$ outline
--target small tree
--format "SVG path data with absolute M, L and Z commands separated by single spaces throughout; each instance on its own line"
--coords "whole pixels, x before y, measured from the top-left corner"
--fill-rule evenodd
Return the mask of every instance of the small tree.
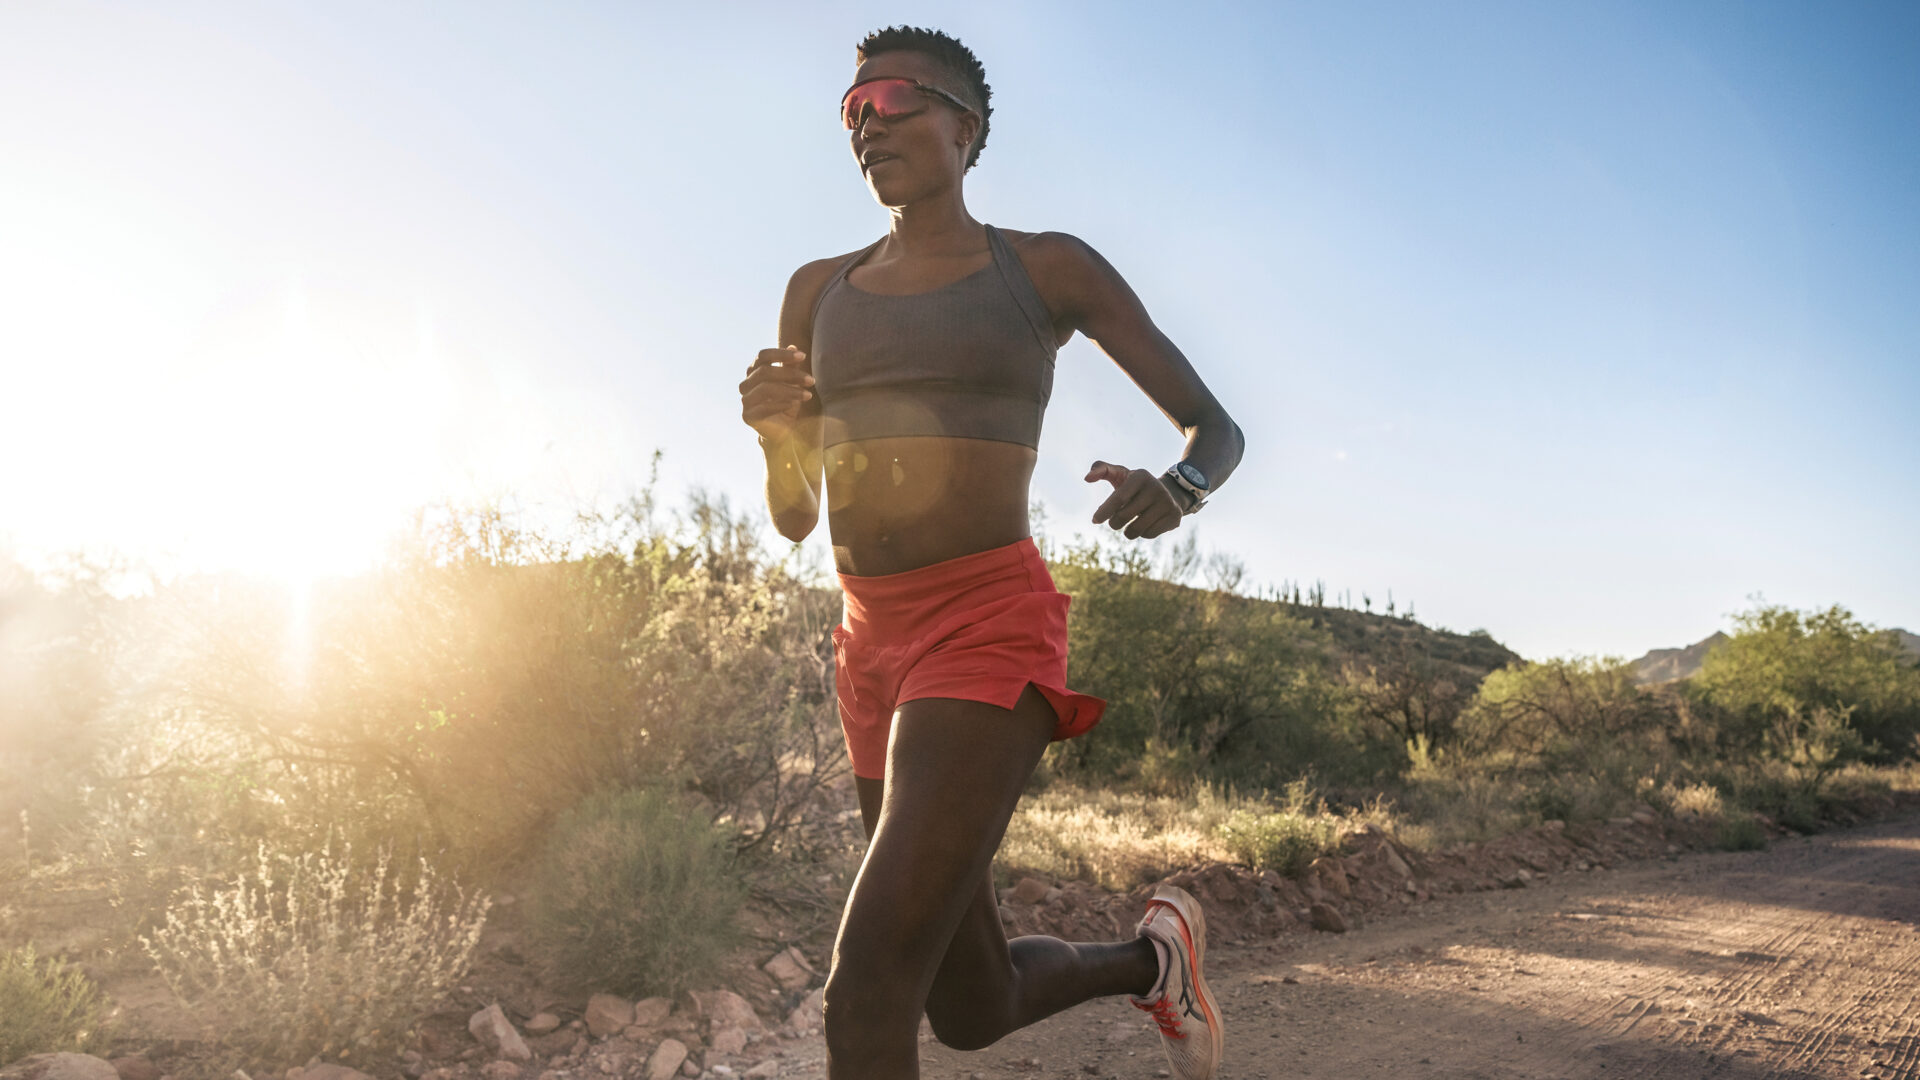
M 1348 662 L 1344 673 L 1348 687 L 1352 690 L 1360 716 L 1396 746 L 1405 746 L 1419 740 L 1429 747 L 1442 747 L 1453 742 L 1458 718 L 1472 696 L 1477 679 L 1454 666 L 1435 660 L 1424 644 L 1412 645 L 1397 636 L 1378 658 L 1365 663 Z
M 1870 628 L 1838 604 L 1823 611 L 1800 612 L 1781 606 L 1763 604 L 1736 617 L 1736 633 L 1705 656 L 1701 669 L 1690 681 L 1692 692 L 1726 714 L 1730 737 L 1749 745 L 1766 744 L 1778 728 L 1809 723 L 1819 709 L 1840 717 L 1862 737 L 1862 753 L 1896 754 L 1907 748 L 1920 728 L 1920 664 L 1902 647 L 1895 632 Z
M 1801 777 L 1802 791 L 1809 796 L 1817 796 L 1830 776 L 1841 768 L 1863 758 L 1866 748 L 1860 734 L 1849 725 L 1850 706 L 1839 710 L 1817 707 L 1810 714 L 1779 723 L 1769 732 L 1767 747 L 1769 753 L 1793 766 Z
M 1594 748 L 1595 743 L 1658 727 L 1667 716 L 1658 699 L 1635 684 L 1632 663 L 1616 657 L 1587 657 L 1512 664 L 1487 676 L 1471 706 L 1461 717 L 1461 732 L 1471 749 L 1479 752 L 1508 751 L 1537 757 L 1551 752 Z
M 1063 744 L 1053 755 L 1059 765 L 1134 775 L 1148 758 L 1176 762 L 1185 770 L 1271 771 L 1273 737 L 1310 741 L 1327 735 L 1336 715 L 1337 684 L 1327 676 L 1327 635 L 1284 608 L 1222 589 L 1189 589 L 1157 575 L 1142 548 L 1096 542 L 1068 548 L 1051 568 L 1059 588 L 1074 598 L 1070 625 L 1070 685 L 1108 700 L 1101 738 Z

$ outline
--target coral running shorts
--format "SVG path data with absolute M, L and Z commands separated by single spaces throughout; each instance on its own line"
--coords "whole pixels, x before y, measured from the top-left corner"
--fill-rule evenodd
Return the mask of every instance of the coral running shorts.
M 895 574 L 872 576 L 838 575 L 844 592 L 845 619 L 833 629 L 839 711 L 856 777 L 882 779 L 894 710 L 900 703 L 925 698 L 957 698 L 1013 708 L 1029 682 L 1035 685 L 1056 711 L 1055 741 L 1084 734 L 1100 720 L 1106 704 L 1102 699 L 1066 690 L 1067 616 L 1071 598 L 1059 591 L 1030 536 L 1006 545 Z

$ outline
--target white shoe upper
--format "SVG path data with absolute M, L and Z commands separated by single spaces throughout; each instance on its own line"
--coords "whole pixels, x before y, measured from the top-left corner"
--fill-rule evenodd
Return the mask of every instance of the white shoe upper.
M 1164 885 L 1156 890 L 1138 930 L 1162 947 L 1163 967 L 1159 981 L 1147 997 L 1129 997 L 1132 1004 L 1150 1014 L 1159 1025 L 1173 1075 L 1179 1080 L 1212 1080 L 1223 1050 L 1223 1027 L 1218 1007 L 1202 975 L 1205 946 L 1204 914 L 1193 897 L 1177 887 Z

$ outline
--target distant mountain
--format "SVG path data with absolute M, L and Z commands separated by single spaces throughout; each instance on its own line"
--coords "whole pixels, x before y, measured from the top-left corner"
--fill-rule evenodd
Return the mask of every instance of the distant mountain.
M 1642 684 L 1662 683 L 1688 677 L 1699 670 L 1706 655 L 1710 650 L 1728 639 L 1725 633 L 1717 631 L 1708 637 L 1685 647 L 1652 650 L 1635 661 L 1635 680 Z
M 1663 683 L 1692 676 L 1699 670 L 1706 655 L 1710 650 L 1729 638 L 1724 632 L 1717 632 L 1691 645 L 1679 648 L 1654 649 L 1634 661 L 1636 681 L 1642 684 Z M 1920 635 L 1895 627 L 1894 632 L 1908 653 L 1920 660 Z

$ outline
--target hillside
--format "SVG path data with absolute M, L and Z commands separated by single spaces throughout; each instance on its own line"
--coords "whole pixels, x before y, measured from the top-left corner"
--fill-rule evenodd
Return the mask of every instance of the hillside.
M 1465 634 L 1427 626 L 1412 619 L 1374 614 L 1345 609 L 1269 601 L 1256 602 L 1277 603 L 1290 614 L 1328 630 L 1344 659 L 1381 661 L 1412 655 L 1420 656 L 1472 672 L 1476 679 L 1522 658 L 1483 630 Z
M 1424 625 L 1410 618 L 1368 613 L 1341 608 L 1240 596 L 1241 603 L 1278 607 L 1287 614 L 1328 632 L 1334 646 L 1335 660 L 1388 665 L 1418 658 L 1457 668 L 1474 686 L 1487 674 L 1522 658 L 1482 629 L 1466 634 Z M 839 589 L 826 589 L 819 592 L 826 604 L 836 603 Z M 1170 582 L 1157 582 L 1160 587 L 1178 590 L 1207 591 Z

